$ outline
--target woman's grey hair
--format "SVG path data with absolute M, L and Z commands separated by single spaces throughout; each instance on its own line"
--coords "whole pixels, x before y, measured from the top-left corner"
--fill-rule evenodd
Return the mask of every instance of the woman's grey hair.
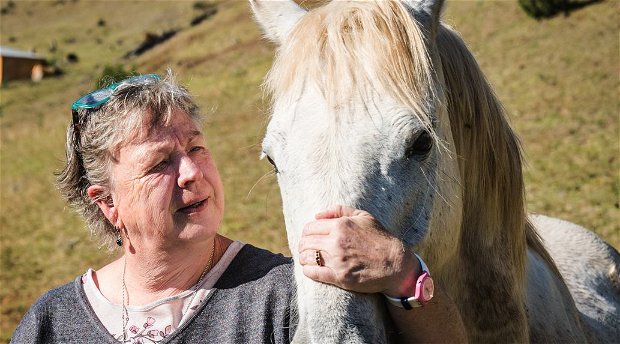
M 174 111 L 179 110 L 187 114 L 201 128 L 201 112 L 186 88 L 177 84 L 174 76 L 169 69 L 162 80 L 155 79 L 141 80 L 135 83 L 123 82 L 115 89 L 109 100 L 100 106 L 92 109 L 78 108 L 78 122 L 69 124 L 66 135 L 66 164 L 57 177 L 58 188 L 68 202 L 85 220 L 92 234 L 101 237 L 111 248 L 118 231 L 107 219 L 96 203 L 100 200 L 112 202 L 110 192 L 113 180 L 110 171 L 111 163 L 116 159 L 119 149 L 125 145 L 146 138 L 153 128 L 168 125 L 172 120 Z M 89 198 L 87 191 L 91 185 L 101 185 L 106 190 L 94 199 Z

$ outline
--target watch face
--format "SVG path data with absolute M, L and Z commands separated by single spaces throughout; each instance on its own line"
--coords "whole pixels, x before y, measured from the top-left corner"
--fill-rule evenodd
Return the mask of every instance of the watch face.
M 434 292 L 434 284 L 433 279 L 429 277 L 424 280 L 422 287 L 422 298 L 424 301 L 428 301 L 433 298 Z

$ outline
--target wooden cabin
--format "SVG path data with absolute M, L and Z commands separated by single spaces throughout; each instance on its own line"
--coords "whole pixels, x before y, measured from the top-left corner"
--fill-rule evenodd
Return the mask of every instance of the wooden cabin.
M 44 71 L 43 69 L 45 62 L 44 58 L 33 53 L 12 48 L 5 46 L 0 46 L 0 85 L 12 80 L 25 79 L 30 79 L 33 81 L 40 81 L 43 77 Z

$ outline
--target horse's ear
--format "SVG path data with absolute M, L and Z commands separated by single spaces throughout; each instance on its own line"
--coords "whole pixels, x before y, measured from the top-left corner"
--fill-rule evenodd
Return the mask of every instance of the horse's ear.
M 445 0 L 401 0 L 403 4 L 409 8 L 415 18 L 420 21 L 432 36 L 435 37 L 439 24 L 444 1 Z
M 281 44 L 298 21 L 307 12 L 291 0 L 281 1 L 257 0 L 249 0 L 256 20 L 262 27 L 266 37 L 277 44 Z

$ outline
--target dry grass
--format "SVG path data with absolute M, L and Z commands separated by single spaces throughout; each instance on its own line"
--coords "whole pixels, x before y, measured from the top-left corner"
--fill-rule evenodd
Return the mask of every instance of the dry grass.
M 53 172 L 62 166 L 64 132 L 69 117 L 69 103 L 91 87 L 104 65 L 120 63 L 143 72 L 161 72 L 170 65 L 194 93 L 209 116 L 206 132 L 226 186 L 227 210 L 222 232 L 228 236 L 281 252 L 287 252 L 278 188 L 267 163 L 256 161 L 265 124 L 265 105 L 259 85 L 271 62 L 273 48 L 263 42 L 244 1 L 222 1 L 217 15 L 197 26 L 189 28 L 189 22 L 196 13 L 191 2 L 17 1 L 13 12 L 2 16 L 0 43 L 24 49 L 36 48 L 38 52 L 59 61 L 67 73 L 63 77 L 46 79 L 39 83 L 15 82 L 2 89 L 0 102 L 1 140 L 1 204 L 0 300 L 1 304 L 0 340 L 6 341 L 27 308 L 43 291 L 66 282 L 89 267 L 98 268 L 112 257 L 90 239 L 80 220 L 63 204 L 53 186 Z M 512 2 L 449 2 L 445 18 L 463 34 L 512 116 L 512 121 L 523 141 L 529 162 L 526 172 L 529 210 L 567 219 L 594 229 L 616 247 L 620 247 L 618 162 L 618 26 L 617 3 L 610 1 L 591 6 L 565 17 L 539 22 L 531 20 Z M 171 28 L 186 28 L 171 40 L 136 59 L 125 61 L 120 57 L 139 43 L 147 31 L 159 33 Z M 76 52 L 81 60 L 72 65 L 61 61 L 68 52 Z M 100 17 L 106 20 L 105 28 L 95 25 Z M 49 51 L 54 41 L 56 52 Z

